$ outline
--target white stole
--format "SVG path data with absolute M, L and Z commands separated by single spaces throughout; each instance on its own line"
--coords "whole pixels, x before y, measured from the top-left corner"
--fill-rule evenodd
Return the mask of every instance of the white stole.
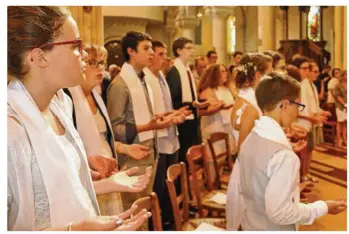
M 18 115 L 18 120 L 24 128 L 28 136 L 31 147 L 36 157 L 44 183 L 50 206 L 50 211 L 51 225 L 54 227 L 67 225 L 70 221 L 77 222 L 90 217 L 88 201 L 82 201 L 78 194 L 85 188 L 91 200 L 96 214 L 99 214 L 99 209 L 94 191 L 87 161 L 86 154 L 82 142 L 71 121 L 57 103 L 52 98 L 49 108 L 57 117 L 65 128 L 65 130 L 71 134 L 77 146 L 77 151 L 81 161 L 81 166 L 80 173 L 76 170 L 76 166 L 74 161 L 66 151 L 62 142 L 58 140 L 56 135 L 50 126 L 49 127 L 33 99 L 19 80 L 16 79 L 11 81 L 8 87 L 8 104 Z M 34 230 L 35 224 L 35 210 L 33 205 L 34 197 L 32 186 L 28 186 L 19 190 L 20 203 L 18 205 L 19 212 L 18 222 L 14 225 L 14 230 Z M 28 177 L 25 171 L 20 170 L 17 175 L 20 182 L 27 183 L 34 183 Z M 17 158 L 16 160 L 27 168 L 31 167 L 30 162 L 23 158 Z
M 72 96 L 74 106 L 76 121 L 77 130 L 83 142 L 86 152 L 88 156 L 94 155 L 98 155 L 101 153 L 99 132 L 92 113 L 85 95 L 80 85 L 74 87 L 68 88 Z
M 188 70 L 191 76 L 191 77 L 190 81 L 194 90 L 195 99 L 196 101 L 197 100 L 197 96 L 196 87 L 193 74 L 192 73 L 189 66 L 185 66 L 182 61 L 178 58 L 177 57 L 174 61 L 174 65 L 177 69 L 179 72 L 181 81 L 182 95 L 182 102 L 193 102 L 194 100 L 192 100 L 191 92 L 188 74 L 187 73 Z
M 259 114 L 259 116 L 262 116 L 262 112 L 259 107 L 257 103 L 257 101 L 255 95 L 255 90 L 251 87 L 244 89 L 240 89 L 238 95 L 239 97 L 243 98 L 248 101 L 251 105 L 255 107 Z
M 123 79 L 127 86 L 130 92 L 132 101 L 133 109 L 135 120 L 136 125 L 142 125 L 146 124 L 150 122 L 152 118 L 151 114 L 149 111 L 145 92 L 142 84 L 136 72 L 133 67 L 129 63 L 125 62 L 122 67 L 120 73 L 121 78 Z M 150 139 L 154 139 L 154 133 L 151 129 L 150 131 L 146 131 L 138 133 L 139 142 L 143 142 Z M 151 108 L 154 110 L 152 90 L 148 83 L 145 81 L 147 88 L 151 104 Z
M 162 90 L 158 79 L 162 79 L 164 83 L 169 94 L 170 94 L 170 90 L 162 72 L 160 70 L 160 78 L 156 77 L 148 67 L 147 67 L 143 69 L 144 75 L 145 73 L 145 78 L 147 82 L 151 87 L 153 95 L 154 105 L 154 114 L 162 114 L 166 112 L 165 105 L 163 98 L 163 95 L 167 95 L 162 93 Z M 168 128 L 163 128 L 165 129 L 161 129 L 157 130 L 157 137 L 159 138 L 168 136 Z M 178 134 L 177 130 L 177 126 L 176 129 L 176 133 Z M 171 97 L 168 98 L 171 100 Z
M 55 102 L 59 105 L 62 110 L 64 110 L 67 115 L 71 120 L 72 118 L 73 106 L 72 101 L 68 95 L 62 90 L 64 89 L 60 89 L 53 98 Z
M 225 101 L 223 102 L 227 105 L 234 104 L 235 102 L 232 94 L 229 89 L 230 88 L 224 87 L 220 87 L 218 86 L 216 90 L 215 88 L 215 93 L 218 100 Z M 231 124 L 231 117 L 232 109 L 234 108 L 231 108 L 227 110 L 220 110 L 219 113 L 222 119 L 223 124 Z

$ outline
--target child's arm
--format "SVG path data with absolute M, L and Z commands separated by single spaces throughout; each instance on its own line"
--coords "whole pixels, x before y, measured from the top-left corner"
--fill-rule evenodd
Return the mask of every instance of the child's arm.
M 279 225 L 302 224 L 309 224 L 313 223 L 315 219 L 327 214 L 328 210 L 326 202 L 322 201 L 317 201 L 313 203 L 309 204 L 296 203 L 295 199 L 296 191 L 299 181 L 298 174 L 299 176 L 300 163 L 298 157 L 290 150 L 282 150 L 273 155 L 273 156 L 269 162 L 267 169 L 267 175 L 269 178 L 269 182 L 265 194 L 265 203 L 266 213 L 270 221 Z

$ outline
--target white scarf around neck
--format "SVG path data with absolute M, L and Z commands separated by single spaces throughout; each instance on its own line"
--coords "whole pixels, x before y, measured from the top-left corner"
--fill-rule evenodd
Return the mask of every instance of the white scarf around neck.
M 74 87 L 68 88 L 72 96 L 74 107 L 76 119 L 77 130 L 83 142 L 86 152 L 88 156 L 97 155 L 101 153 L 99 132 L 92 113 L 85 95 L 80 85 Z
M 168 94 L 170 94 L 170 90 L 162 72 L 160 70 L 159 75 L 159 77 L 156 77 L 151 70 L 147 67 L 142 70 L 145 74 L 145 78 L 147 82 L 151 87 L 153 95 L 154 105 L 154 114 L 162 114 L 166 112 L 165 105 L 163 98 L 163 95 L 167 95 L 163 93 L 158 79 L 162 79 L 166 87 Z M 168 136 L 168 128 L 164 128 L 166 129 L 161 129 L 157 130 L 157 137 L 159 138 Z M 177 131 L 177 126 L 176 128 L 176 133 Z M 171 100 L 171 97 L 168 98 Z
M 182 102 L 190 102 L 190 104 L 193 100 L 192 99 L 190 86 L 189 79 L 187 72 L 188 70 L 191 76 L 190 82 L 191 81 L 194 92 L 195 100 L 197 100 L 197 96 L 196 87 L 193 74 L 192 73 L 189 66 L 185 66 L 181 60 L 179 59 L 181 58 L 176 58 L 174 61 L 174 65 L 177 69 L 180 75 L 182 92 Z
M 86 206 L 87 201 L 82 201 L 79 195 L 84 188 L 86 190 L 91 200 L 96 214 L 99 214 L 99 209 L 94 191 L 87 161 L 86 153 L 80 138 L 74 127 L 72 122 L 56 102 L 52 98 L 49 108 L 57 117 L 67 132 L 72 135 L 72 144 L 77 145 L 76 149 L 81 162 L 81 168 L 79 173 L 76 169 L 75 162 L 67 152 L 64 146 L 42 115 L 36 104 L 21 82 L 16 79 L 11 81 L 8 87 L 8 104 L 18 116 L 18 120 L 24 128 L 26 132 L 42 176 L 49 203 L 51 224 L 54 227 L 67 225 L 71 221 L 76 222 L 90 217 L 89 207 Z M 34 230 L 35 224 L 35 217 L 34 200 L 24 198 L 28 197 L 33 198 L 34 192 L 31 186 L 27 187 L 26 186 L 19 190 L 19 197 L 22 198 L 18 208 L 20 214 L 26 214 L 14 227 L 14 229 L 21 230 Z M 23 183 L 34 183 L 26 175 L 19 172 L 18 179 L 23 181 Z M 30 162 L 25 159 L 19 159 L 24 164 L 29 164 L 25 167 L 31 168 Z
M 255 119 L 255 124 L 253 129 L 251 130 L 255 132 L 261 137 L 269 140 L 283 145 L 292 150 L 292 147 L 283 130 L 278 122 L 272 118 L 267 116 L 263 116 L 256 120 Z
M 143 90 L 144 90 L 143 86 L 137 74 L 132 65 L 126 62 L 122 66 L 120 73 L 121 78 L 123 79 L 127 86 L 130 92 L 132 101 L 133 109 L 135 120 L 136 125 L 143 125 L 149 123 L 153 117 L 149 111 L 147 102 L 146 95 Z M 146 131 L 138 133 L 138 138 L 140 142 L 143 142 L 150 139 L 154 139 L 154 132 L 150 130 L 151 131 Z M 145 82 L 146 84 L 150 100 L 152 110 L 154 110 L 154 106 L 151 86 Z

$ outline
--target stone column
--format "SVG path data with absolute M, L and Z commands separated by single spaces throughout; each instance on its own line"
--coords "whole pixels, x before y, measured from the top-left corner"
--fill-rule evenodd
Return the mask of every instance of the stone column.
M 275 38 L 275 19 L 276 21 L 274 9 L 276 7 L 270 6 L 258 6 L 258 52 L 262 52 L 266 50 L 274 50 L 276 49 Z
M 345 41 L 344 43 L 343 38 L 343 23 L 344 25 L 343 15 L 344 7 L 342 6 L 335 6 L 334 11 L 334 53 L 333 57 L 334 59 L 333 63 L 333 67 L 337 67 L 342 68 L 343 62 L 343 44 L 347 42 Z
M 228 6 L 204 6 L 205 14 L 205 18 L 212 22 L 211 23 L 206 31 L 205 35 L 209 35 L 212 39 L 212 45 L 206 45 L 210 48 L 215 48 L 218 58 L 217 62 L 223 64 L 228 65 L 227 61 L 228 57 L 227 40 L 228 36 L 227 35 L 227 20 L 229 16 L 234 14 L 234 7 Z
M 174 55 L 173 56 L 172 46 L 175 39 L 176 31 L 176 27 L 174 26 L 167 25 L 165 26 L 165 30 L 167 37 L 167 48 L 169 56 L 173 57 Z
M 344 6 L 343 9 L 344 13 L 343 18 L 343 65 L 343 69 L 347 69 L 347 6 Z
M 196 15 L 196 7 L 190 6 L 182 6 L 178 7 L 179 12 L 175 21 L 176 28 L 177 27 L 182 29 L 181 34 L 181 36 L 186 37 L 194 41 L 195 39 L 195 28 L 198 24 L 199 22 Z
M 80 33 L 80 37 L 81 37 L 84 43 L 93 44 L 98 44 L 103 45 L 104 40 L 103 29 L 103 23 L 102 6 L 93 6 L 85 9 L 81 6 L 69 6 L 67 7 L 71 12 L 73 17 L 76 21 L 79 28 Z

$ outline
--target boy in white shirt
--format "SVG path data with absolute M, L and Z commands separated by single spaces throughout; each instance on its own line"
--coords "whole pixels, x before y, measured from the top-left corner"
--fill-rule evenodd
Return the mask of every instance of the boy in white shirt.
M 346 209 L 346 201 L 342 200 L 332 201 L 317 201 L 313 203 L 303 204 L 299 202 L 299 174 L 300 164 L 298 156 L 294 153 L 282 127 L 289 127 L 296 119 L 298 115 L 298 110 L 302 110 L 305 106 L 300 103 L 300 87 L 299 83 L 290 77 L 281 75 L 276 73 L 272 73 L 268 77 L 264 78 L 259 84 L 256 90 L 256 97 L 258 105 L 263 112 L 263 116 L 258 120 L 255 121 L 255 125 L 251 132 L 241 146 L 238 159 L 240 163 L 241 191 L 245 201 L 247 210 L 244 214 L 241 226 L 243 230 L 287 230 L 291 231 L 297 229 L 297 224 L 309 224 L 313 223 L 315 219 L 327 214 L 336 214 Z

